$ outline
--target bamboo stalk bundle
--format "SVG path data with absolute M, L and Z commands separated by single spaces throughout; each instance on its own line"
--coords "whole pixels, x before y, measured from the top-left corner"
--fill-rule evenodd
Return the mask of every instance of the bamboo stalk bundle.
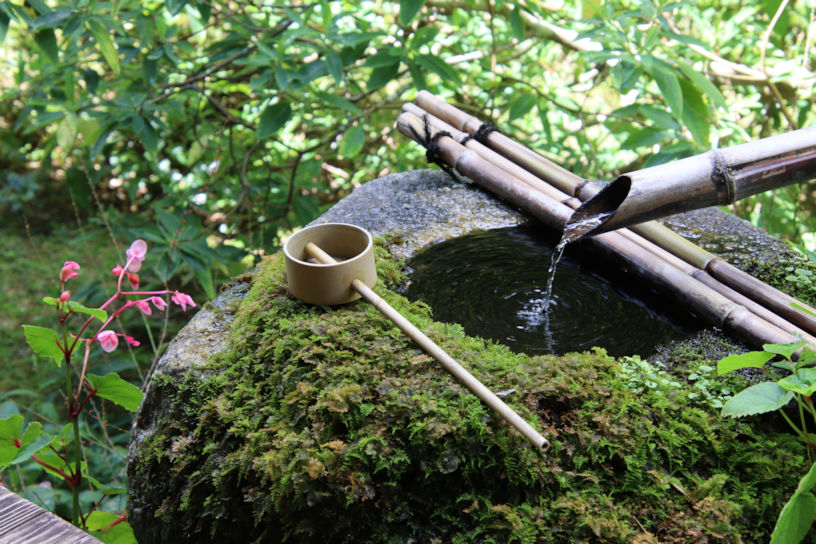
M 799 334 L 803 330 L 816 335 L 816 317 L 808 313 L 816 310 L 769 286 L 692 243 L 670 229 L 653 221 L 630 226 L 632 231 L 704 272 L 705 276 L 697 273 L 700 279 L 724 293 L 736 301 L 751 299 L 782 317 L 784 321 L 797 325 L 792 332 Z M 582 200 L 592 199 L 599 191 L 597 185 L 567 171 L 526 147 L 499 133 L 491 132 L 483 140 L 492 148 L 560 188 L 565 192 Z M 476 134 L 481 126 L 479 119 L 459 110 L 424 90 L 417 94 L 417 102 L 429 111 L 442 116 L 444 120 L 468 129 L 470 134 Z M 806 311 L 793 307 L 794 302 Z M 754 176 L 759 175 L 755 167 Z
M 627 266 L 659 287 L 673 293 L 707 321 L 744 340 L 754 347 L 763 343 L 783 343 L 796 341 L 796 337 L 791 333 L 757 316 L 740 304 L 734 302 L 666 261 L 656 258 L 655 254 L 617 232 L 607 232 L 592 238 L 591 242 L 608 254 L 626 262 Z M 523 209 L 546 224 L 562 230 L 572 213 L 572 208 L 528 186 L 522 181 L 487 161 L 474 150 L 465 147 L 451 137 L 434 130 L 432 124 L 424 121 L 412 113 L 404 112 L 398 117 L 397 126 L 400 132 L 424 145 L 431 139 L 435 141 L 442 159 L 459 172 L 513 204 Z M 564 195 L 569 202 L 573 200 Z M 426 128 L 431 134 L 425 134 Z

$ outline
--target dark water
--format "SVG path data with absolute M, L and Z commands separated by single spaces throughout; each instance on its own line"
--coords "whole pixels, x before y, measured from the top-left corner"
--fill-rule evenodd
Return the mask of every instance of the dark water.
M 532 228 L 509 228 L 479 233 L 438 244 L 417 255 L 409 264 L 414 269 L 406 295 L 411 300 L 421 299 L 432 306 L 436 320 L 460 323 L 468 334 L 494 339 L 517 351 L 533 354 L 581 351 L 596 346 L 604 347 L 612 355 L 651 354 L 657 345 L 687 336 L 696 328 L 694 317 L 666 299 L 663 295 L 648 289 L 638 277 L 627 276 L 620 265 L 603 261 L 589 250 L 570 245 L 557 268 L 548 319 L 545 313 L 548 270 L 556 240 Z

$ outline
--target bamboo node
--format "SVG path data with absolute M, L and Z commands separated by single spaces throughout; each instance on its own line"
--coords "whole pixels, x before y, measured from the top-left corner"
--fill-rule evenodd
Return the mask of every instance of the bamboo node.
M 711 180 L 714 185 L 715 191 L 720 200 L 720 204 L 732 204 L 736 199 L 736 182 L 733 173 L 729 167 L 727 161 L 720 151 L 714 150 L 712 153 L 712 167 Z

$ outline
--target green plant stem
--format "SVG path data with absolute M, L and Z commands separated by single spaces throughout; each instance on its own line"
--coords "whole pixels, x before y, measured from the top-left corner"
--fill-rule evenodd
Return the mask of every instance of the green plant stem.
M 72 476 L 73 482 L 71 482 L 72 496 L 72 523 L 76 526 L 80 526 L 79 493 L 79 483 L 81 480 L 81 446 L 79 430 L 78 413 L 75 415 L 76 402 L 74 403 L 71 373 L 71 350 L 64 353 L 65 360 L 66 376 L 66 399 L 68 404 L 69 416 L 73 421 L 73 438 L 75 446 L 75 470 Z M 61 323 L 63 346 L 68 350 L 68 335 L 64 323 Z
M 795 395 L 797 401 L 799 412 L 800 417 L 800 421 L 802 426 L 801 428 L 807 442 L 808 446 L 811 444 L 808 431 L 807 430 L 805 417 L 804 410 L 804 403 L 800 394 Z M 808 454 L 810 457 L 810 448 L 808 447 Z
M 807 437 L 803 433 L 793 422 L 785 412 L 780 408 L 778 411 L 800 438 L 801 438 L 807 442 Z

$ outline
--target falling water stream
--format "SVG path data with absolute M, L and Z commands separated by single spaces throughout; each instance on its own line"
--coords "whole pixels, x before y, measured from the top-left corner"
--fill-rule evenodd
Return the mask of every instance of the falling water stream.
M 659 344 L 685 337 L 696 328 L 694 316 L 680 312 L 662 296 L 626 274 L 621 267 L 600 259 L 597 254 L 578 244 L 570 245 L 561 258 L 551 258 L 556 243 L 551 237 L 535 229 L 522 227 L 487 231 L 448 241 L 431 247 L 416 256 L 409 264 L 413 270 L 406 294 L 412 300 L 423 300 L 431 306 L 437 320 L 460 323 L 467 333 L 496 340 L 516 351 L 534 354 L 575 352 L 602 345 L 611 355 L 648 354 Z M 550 287 L 549 269 L 555 278 L 552 293 L 546 293 Z
M 576 241 L 584 235 L 603 223 L 603 222 L 615 212 L 607 212 L 588 217 L 575 222 L 570 222 L 566 224 L 560 240 L 553 251 L 548 271 L 544 309 L 544 317 L 543 324 L 547 335 L 551 336 L 549 329 L 549 311 L 552 298 L 556 270 L 557 266 L 563 255 L 567 245 L 571 242 Z

